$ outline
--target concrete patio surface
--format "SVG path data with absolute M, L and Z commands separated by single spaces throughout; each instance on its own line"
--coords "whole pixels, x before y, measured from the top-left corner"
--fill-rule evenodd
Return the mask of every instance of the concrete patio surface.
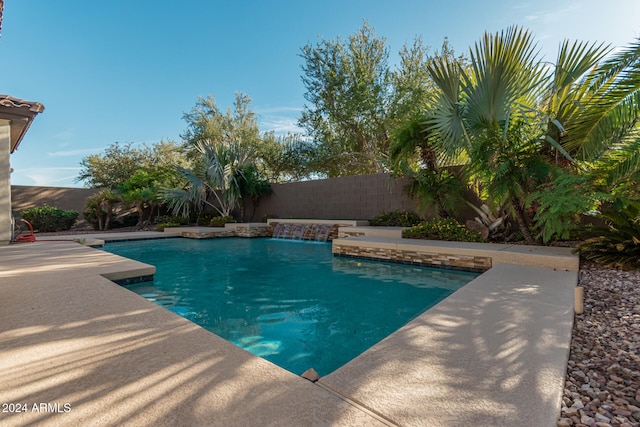
M 51 235 L 37 236 L 37 241 L 73 241 L 74 239 L 81 240 L 96 240 L 119 241 L 146 239 L 180 237 L 181 233 L 175 229 L 169 228 L 164 232 L 156 231 L 120 232 L 103 233 L 99 232 L 73 235 Z
M 555 426 L 559 412 L 569 351 L 573 314 L 573 289 L 576 283 L 576 273 L 529 267 L 500 264 L 456 292 L 448 298 L 358 357 L 322 379 L 325 383 L 369 407 L 374 408 L 400 425 L 413 426 Z
M 71 242 L 43 242 L 0 247 L 0 403 L 27 404 L 27 412 L 15 413 L 0 412 L 0 425 L 24 426 L 35 425 L 58 426 L 155 426 L 162 425 L 183 426 L 384 425 L 373 416 L 308 381 L 247 352 L 188 321 L 149 302 L 101 276 L 122 268 L 131 274 L 148 273 L 150 266 Z
M 256 357 L 192 323 L 161 308 L 106 279 L 148 274 L 154 267 L 71 242 L 43 241 L 0 247 L 0 403 L 27 404 L 28 412 L 12 413 L 0 412 L 0 425 L 102 426 L 139 425 L 302 426 L 306 425 L 509 426 L 554 426 L 559 412 L 570 341 L 577 273 L 544 268 L 501 263 L 487 272 L 352 361 L 315 384 Z M 95 239 L 110 239 L 111 235 L 94 235 Z

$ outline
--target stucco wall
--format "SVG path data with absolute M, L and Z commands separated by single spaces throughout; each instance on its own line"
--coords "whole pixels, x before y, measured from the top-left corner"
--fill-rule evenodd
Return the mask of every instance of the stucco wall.
M 31 207 L 46 205 L 45 204 L 65 210 L 74 210 L 81 213 L 83 209 L 86 199 L 99 191 L 95 189 L 73 188 L 30 186 L 11 185 L 11 192 L 12 210 L 15 216 L 19 216 L 20 212 Z
M 279 218 L 340 219 L 368 220 L 384 212 L 403 210 L 415 211 L 415 204 L 408 196 L 404 188 L 409 181 L 405 178 L 397 179 L 391 177 L 387 174 L 378 174 L 279 184 L 273 184 L 271 194 L 262 198 L 254 209 L 249 205 L 245 213 L 245 221 L 258 221 L 266 215 L 274 215 Z M 27 208 L 46 204 L 66 210 L 72 209 L 81 212 L 86 199 L 98 191 L 94 189 L 20 186 L 13 185 L 11 190 L 14 215 Z M 461 218 L 473 217 L 465 206 L 461 206 Z
M 255 209 L 252 219 L 259 220 L 265 215 L 275 215 L 280 218 L 350 219 L 369 219 L 383 212 L 398 210 L 415 210 L 415 206 L 412 200 L 408 197 L 404 188 L 408 181 L 404 179 L 395 179 L 386 174 L 380 174 L 353 176 L 329 179 L 279 184 L 272 185 L 273 193 L 261 199 Z M 251 216 L 252 210 L 248 208 L 247 217 Z
M 10 121 L 0 119 L 0 245 L 8 244 L 12 236 L 11 206 L 10 193 L 10 150 L 11 146 Z

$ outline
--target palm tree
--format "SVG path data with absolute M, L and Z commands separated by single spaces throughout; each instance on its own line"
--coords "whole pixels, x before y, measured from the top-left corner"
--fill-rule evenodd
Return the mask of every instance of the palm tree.
M 562 96 L 550 97 L 550 109 L 562 126 L 558 141 L 575 159 L 583 162 L 585 168 L 603 176 L 609 187 L 638 174 L 640 170 L 640 38 L 633 43 L 611 56 L 608 60 L 604 61 L 604 55 L 611 50 L 599 46 L 593 45 L 588 48 L 583 44 L 563 45 L 559 56 L 556 74 L 562 74 L 564 69 L 568 69 L 565 85 L 557 85 L 563 89 Z M 577 54 L 585 51 L 581 57 Z
M 250 164 L 251 156 L 248 147 L 239 143 L 214 144 L 209 141 L 201 141 L 195 144 L 197 150 L 200 155 L 196 162 L 196 166 L 191 169 L 177 167 L 179 173 L 186 181 L 184 187 L 165 190 L 163 197 L 167 202 L 169 207 L 175 214 L 188 217 L 194 208 L 198 213 L 207 205 L 214 209 L 222 216 L 230 216 L 241 195 L 239 179 L 244 175 L 243 169 Z M 210 200 L 212 196 L 215 203 Z
M 115 207 L 122 201 L 121 196 L 112 190 L 105 189 L 86 199 L 84 212 L 85 216 L 90 218 L 95 214 L 95 219 L 98 230 L 103 231 L 109 229 L 111 221 L 113 217 Z
M 554 167 L 565 167 L 607 171 L 609 182 L 638 175 L 640 170 L 640 110 L 640 41 L 604 61 L 611 48 L 597 43 L 563 42 L 554 67 L 538 59 L 536 46 L 530 33 L 515 26 L 497 34 L 486 34 L 470 53 L 470 66 L 462 67 L 458 61 L 445 57 L 437 58 L 429 64 L 429 71 L 437 90 L 435 101 L 427 110 L 423 132 L 429 135 L 429 142 L 442 157 L 453 159 L 461 153 L 468 155 L 471 174 L 481 185 L 485 193 L 495 203 L 508 202 L 526 240 L 533 241 L 525 208 L 525 199 L 536 187 L 549 181 Z
M 425 130 L 431 135 L 434 146 L 446 158 L 452 159 L 464 152 L 469 156 L 471 176 L 480 181 L 484 190 L 495 204 L 508 202 L 526 240 L 530 242 L 534 241 L 525 213 L 525 200 L 527 195 L 548 172 L 544 161 L 539 155 L 539 150 L 544 141 L 544 131 L 536 121 L 537 111 L 536 107 L 548 77 L 546 69 L 538 59 L 531 35 L 526 31 L 514 27 L 495 35 L 486 34 L 470 53 L 470 66 L 464 69 L 457 61 L 447 57 L 440 57 L 429 64 L 429 71 L 437 89 L 437 96 L 426 117 Z

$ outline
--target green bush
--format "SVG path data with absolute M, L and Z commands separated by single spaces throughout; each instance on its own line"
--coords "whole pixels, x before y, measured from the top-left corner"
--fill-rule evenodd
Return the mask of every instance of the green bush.
M 609 194 L 599 193 L 594 190 L 589 177 L 564 173 L 555 178 L 553 182 L 539 186 L 537 190 L 528 197 L 527 202 L 535 207 L 534 224 L 539 233 L 537 237 L 542 239 L 544 243 L 554 240 L 566 240 L 571 238 L 579 228 L 580 215 L 593 210 L 596 206 L 596 201 L 610 198 Z
M 153 221 L 156 224 L 175 224 L 175 226 L 184 225 L 190 225 L 190 218 L 186 217 L 179 216 L 165 215 L 157 215 Z
M 264 223 L 268 222 L 268 219 L 274 219 L 278 218 L 277 215 L 273 214 L 267 214 L 262 217 L 261 218 L 261 222 L 265 222 Z
M 94 230 L 99 230 L 98 219 L 97 214 L 97 210 L 95 207 L 91 207 L 85 206 L 85 207 L 82 212 L 84 219 L 91 225 Z
M 35 207 L 24 210 L 21 214 L 21 217 L 31 223 L 35 230 L 42 232 L 56 232 L 70 229 L 74 225 L 78 218 L 79 214 L 77 211 L 70 210 L 66 211 L 58 208 L 45 205 L 46 206 Z
M 166 223 L 162 223 L 156 224 L 156 231 L 163 231 L 167 228 L 175 227 L 179 227 L 182 225 L 174 222 L 168 222 Z
M 139 216 L 136 212 L 136 214 L 131 214 L 120 217 L 112 221 L 110 225 L 110 229 L 114 229 L 128 227 L 132 227 L 136 226 L 139 222 Z
M 466 229 L 465 226 L 453 219 L 448 218 L 446 219 L 436 219 L 424 222 L 408 229 L 403 230 L 403 237 L 411 239 L 440 240 L 472 242 L 482 242 L 483 240 L 480 233 Z
M 380 214 L 369 221 L 369 224 L 373 226 L 390 226 L 411 227 L 417 225 L 421 222 L 420 216 L 413 212 L 403 211 L 393 211 Z
M 193 213 L 189 221 L 198 225 L 206 225 L 210 223 L 213 219 L 220 216 L 217 211 L 207 211 L 205 212 Z
M 605 266 L 625 269 L 640 268 L 640 203 L 632 203 L 626 204 L 618 199 L 612 203 L 603 205 L 596 216 L 606 221 L 608 227 L 591 227 L 588 232 L 594 237 L 589 238 L 579 245 L 579 250 L 585 258 L 605 265 Z
M 211 219 L 209 223 L 210 228 L 211 227 L 223 227 L 227 223 L 237 223 L 236 219 L 230 216 L 219 216 Z

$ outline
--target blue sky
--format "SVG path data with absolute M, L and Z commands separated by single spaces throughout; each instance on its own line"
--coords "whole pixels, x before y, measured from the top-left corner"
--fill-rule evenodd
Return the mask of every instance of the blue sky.
M 213 95 L 222 109 L 231 106 L 236 92 L 248 93 L 260 121 L 261 131 L 296 131 L 296 121 L 304 104 L 300 51 L 304 45 L 351 34 L 361 27 L 365 18 L 387 41 L 393 66 L 399 49 L 420 34 L 425 44 L 439 49 L 445 36 L 458 52 L 466 51 L 486 31 L 495 32 L 515 24 L 531 29 L 543 54 L 553 62 L 559 42 L 565 38 L 605 42 L 622 47 L 640 36 L 640 0 L 568 0 L 506 1 L 489 0 L 427 1 L 326 0 L 322 2 L 289 1 L 145 0 L 88 1 L 84 0 L 6 0 L 0 42 L 0 93 L 45 104 L 45 112 L 38 116 L 17 152 L 11 156 L 13 185 L 82 186 L 75 182 L 83 156 L 101 152 L 113 142 L 153 143 L 163 139 L 178 140 L 186 125 L 181 116 L 192 108 L 200 96 Z

